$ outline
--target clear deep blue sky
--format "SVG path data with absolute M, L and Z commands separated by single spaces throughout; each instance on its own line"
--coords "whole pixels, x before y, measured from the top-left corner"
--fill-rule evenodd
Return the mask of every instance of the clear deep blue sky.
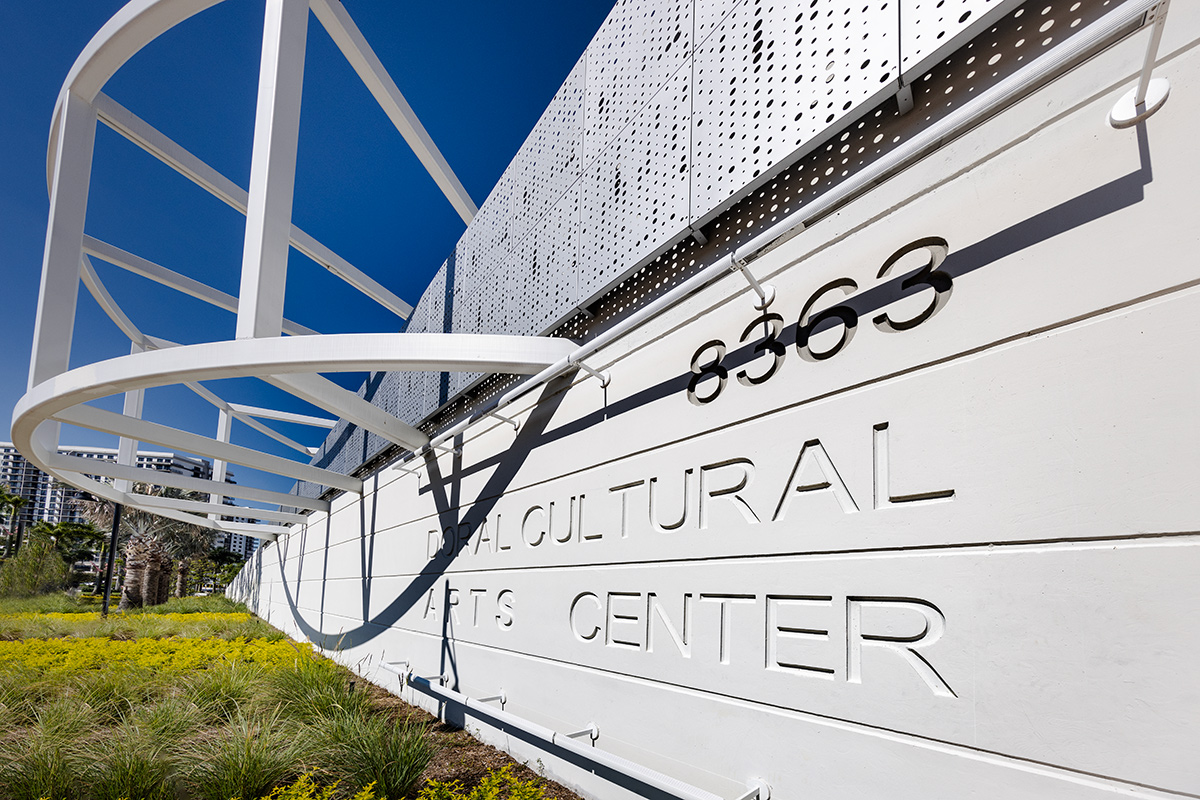
M 485 198 L 609 11 L 614 0 L 545 0 L 435 3 L 394 0 L 342 0 L 477 204 Z M 465 228 L 315 19 L 310 17 L 293 222 L 411 303 L 415 303 Z M 45 174 L 47 136 L 55 99 L 69 68 L 94 33 L 123 5 L 122 0 L 0 0 L 0 263 L 4 288 L 0 415 L 5 421 L 25 390 L 48 208 Z M 245 188 L 248 179 L 264 0 L 227 0 L 161 37 L 127 63 L 106 87 L 105 92 Z M 104 126 L 98 126 L 87 222 L 87 233 L 236 295 L 244 221 L 242 216 Z M 93 260 L 114 297 L 144 332 L 184 343 L 233 338 L 234 316 Z M 293 250 L 290 259 L 285 315 L 324 333 L 399 330 L 399 320 Z M 81 287 L 72 366 L 128 353 L 128 342 Z M 209 435 L 213 433 L 217 411 L 183 388 L 167 388 L 147 393 L 146 418 Z M 224 399 L 312 412 L 310 408 L 255 381 L 210 383 Z M 235 422 L 234 441 L 286 455 L 293 452 Z M 112 445 L 113 438 L 67 427 L 63 443 Z M 320 430 L 276 426 L 310 446 L 322 438 Z M 267 485 L 244 468 L 235 468 L 241 481 Z M 349 375 L 343 383 L 356 386 L 360 379 Z

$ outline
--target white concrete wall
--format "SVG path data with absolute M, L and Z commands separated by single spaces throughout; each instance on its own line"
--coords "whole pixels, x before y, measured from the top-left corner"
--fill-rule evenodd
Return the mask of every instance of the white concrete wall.
M 735 373 L 762 374 L 772 358 L 748 350 L 761 336 L 750 292 L 733 274 L 594 357 L 594 366 L 612 370 L 607 390 L 589 378 L 525 402 L 518 434 L 502 422 L 469 429 L 459 458 L 443 457 L 414 476 L 384 470 L 364 497 L 344 494 L 303 528 L 258 552 L 231 592 L 290 635 L 315 641 L 371 680 L 396 688 L 379 661 L 411 661 L 418 675 L 449 673 L 458 690 L 475 697 L 507 692 L 506 711 L 565 732 L 598 723 L 598 747 L 731 798 L 760 776 L 779 798 L 1177 797 L 1199 795 L 1200 630 L 1192 616 L 1200 600 L 1200 471 L 1196 348 L 1200 311 L 1196 209 L 1200 6 L 1179 1 L 1172 10 L 1156 74 L 1171 78 L 1172 99 L 1141 129 L 1113 130 L 1104 117 L 1140 67 L 1146 31 L 1116 45 L 765 256 L 755 270 L 776 286 L 786 350 L 774 376 L 759 385 L 742 385 Z M 877 278 L 888 256 L 926 236 L 945 239 L 953 290 L 938 313 L 907 331 L 881 331 L 873 318 L 909 319 L 932 302 L 930 289 L 898 300 L 900 277 L 924 263 L 914 255 Z M 821 296 L 815 310 L 845 301 L 860 317 L 852 340 L 830 358 L 806 361 L 793 345 L 796 320 L 817 289 L 846 278 L 858 288 Z M 470 716 L 466 726 L 592 797 L 655 796 L 632 784 L 621 787 Z M 686 398 L 693 356 L 714 338 L 728 345 L 729 380 L 715 401 L 697 406 Z M 815 335 L 817 350 L 833 347 L 840 329 Z

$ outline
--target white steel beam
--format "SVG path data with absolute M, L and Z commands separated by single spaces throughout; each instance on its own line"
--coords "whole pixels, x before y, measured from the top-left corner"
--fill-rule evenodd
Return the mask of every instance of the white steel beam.
M 180 346 L 175 343 L 147 336 L 128 318 L 113 299 L 91 265 L 89 257 L 85 254 L 82 261 L 82 280 L 98 303 L 110 318 L 133 343 L 140 345 L 139 352 L 149 349 L 161 349 Z M 311 456 L 316 450 L 301 444 L 261 423 L 251 415 L 237 410 L 197 382 L 186 381 L 182 384 L 223 412 L 227 412 L 254 429 L 307 456 Z M 335 422 L 313 417 L 303 417 L 314 421 L 310 424 L 331 428 Z M 290 323 L 285 320 L 285 332 Z M 292 415 L 299 418 L 304 415 Z
M 145 389 L 134 389 L 125 393 L 123 404 L 123 415 L 141 420 Z M 139 441 L 126 437 L 121 437 L 119 441 L 117 463 L 128 466 L 136 466 L 136 458 Z M 118 491 L 129 492 L 132 488 L 131 482 L 119 479 L 113 484 Z M 130 348 L 131 354 L 142 352 L 144 348 L 137 342 L 132 342 Z
M 371 93 L 465 223 L 470 224 L 478 209 L 440 152 L 408 103 L 342 4 L 339 0 L 312 0 L 312 10 Z
M 90 104 L 68 91 L 62 99 L 57 123 L 54 159 L 50 189 L 50 207 L 28 383 L 29 388 L 68 370 L 81 266 L 81 251 L 93 154 L 96 114 Z
M 238 298 L 88 235 L 84 235 L 82 247 L 83 251 L 104 261 L 217 307 L 237 314 L 239 307 Z M 282 323 L 282 332 L 291 335 L 318 335 L 318 332 L 297 323 L 284 319 Z
M 233 444 L 219 442 L 211 438 L 152 422 L 130 418 L 123 415 L 86 405 L 78 405 L 59 412 L 53 417 L 58 421 L 120 436 L 125 436 L 194 454 L 221 460 L 334 488 L 357 493 L 362 492 L 362 480 Z
M 233 505 L 228 505 L 218 502 L 207 502 L 133 493 L 129 495 L 134 505 L 160 508 L 172 508 L 189 512 L 209 514 L 216 518 L 223 516 L 240 517 L 251 519 L 258 519 L 275 522 L 302 524 L 309 520 L 305 515 Z
M 414 450 L 428 443 L 429 437 L 420 431 L 348 390 L 317 374 L 296 374 L 264 377 L 265 381 L 332 413 L 336 413 L 343 419 L 409 449 Z
M 337 420 L 294 413 L 239 404 L 229 403 L 230 408 L 237 412 L 250 417 L 288 422 L 320 428 L 331 429 L 336 425 Z
M 115 462 L 54 453 L 42 453 L 38 455 L 43 460 L 46 467 L 57 472 L 84 475 L 96 475 L 118 479 L 125 479 L 132 482 L 166 486 L 205 493 L 216 491 L 228 491 L 233 496 L 241 499 L 272 503 L 323 512 L 331 510 L 328 501 L 303 497 L 249 486 L 229 484 L 219 487 L 211 480 L 144 468 L 121 465 Z
M 254 526 L 217 520 L 212 520 L 179 509 L 160 506 L 154 509 L 153 513 L 190 524 L 225 531 L 243 533 L 252 528 L 251 535 L 274 540 L 278 532 L 287 530 L 276 525 L 264 525 Z M 136 508 L 140 505 L 137 499 L 140 495 L 131 494 L 117 490 L 112 486 L 92 479 L 83 474 L 56 470 L 53 475 L 59 480 L 82 489 L 97 497 L 102 497 L 116 503 Z
M 81 280 L 97 302 L 113 322 L 131 341 L 142 345 L 144 349 L 149 349 L 149 338 L 144 335 L 123 311 L 109 293 L 96 272 L 88 256 L 84 254 L 81 261 Z
M 237 533 L 257 538 L 275 541 L 278 535 L 289 533 L 290 529 L 286 526 L 274 525 L 257 525 L 224 521 L 216 521 L 213 525 L 226 532 Z
M 225 408 L 218 406 L 218 420 L 216 438 L 218 442 L 229 444 L 231 436 L 232 416 Z M 223 460 L 215 460 L 213 464 L 213 471 L 212 475 L 214 483 L 219 486 L 225 484 L 227 476 L 227 463 Z M 222 504 L 222 493 L 210 493 L 209 502 L 213 504 Z M 195 387 L 210 395 L 214 399 L 224 402 L 195 383 Z
M 221 414 L 229 417 L 231 422 L 235 418 L 263 434 L 306 456 L 312 456 L 314 449 L 303 445 L 259 422 L 251 416 L 235 409 L 233 404 L 228 403 L 197 382 L 185 382 L 184 385 L 218 409 Z M 222 441 L 230 441 L 230 437 L 227 432 L 222 439 L 223 422 L 219 422 L 217 438 Z
M 291 245 L 312 260 L 377 302 L 401 318 L 407 320 L 413 312 L 413 306 L 403 300 L 299 228 L 291 226 Z
M 189 381 L 302 373 L 372 371 L 493 372 L 511 374 L 534 374 L 563 359 L 579 346 L 566 338 L 513 336 L 494 334 L 329 334 L 312 337 L 279 337 L 252 341 L 228 340 L 180 346 L 110 359 L 67 372 L 26 393 L 14 409 L 14 423 L 44 403 L 58 409 L 133 388 L 168 385 Z M 147 336 L 150 342 L 168 344 Z
M 100 93 L 94 101 L 100 121 L 241 213 L 247 214 L 248 192 L 106 95 Z M 298 227 L 292 224 L 290 234 L 291 246 L 403 319 L 411 315 L 413 307 Z
M 251 166 L 250 186 L 239 295 L 240 300 L 236 336 L 240 339 L 275 337 L 281 335 L 288 259 L 309 6 L 308 0 L 267 0 L 266 7 Z
M 241 213 L 246 214 L 247 191 L 104 93 L 99 93 L 93 102 L 99 121 L 127 139 Z

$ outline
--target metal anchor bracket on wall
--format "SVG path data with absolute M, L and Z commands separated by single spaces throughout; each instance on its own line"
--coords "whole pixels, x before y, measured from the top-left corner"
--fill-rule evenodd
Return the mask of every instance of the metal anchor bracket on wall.
M 763 781 L 755 778 L 747 783 L 747 791 L 733 800 L 769 800 L 771 794 L 769 785 Z
M 1170 90 L 1169 81 L 1165 78 L 1151 78 L 1152 73 L 1161 41 L 1170 0 L 1162 0 L 1146 11 L 1146 21 L 1152 28 L 1137 86 L 1121 96 L 1109 113 L 1108 120 L 1112 127 L 1122 129 L 1136 125 L 1156 112 L 1167 100 Z
M 564 733 L 560 735 L 570 738 L 578 738 L 587 735 L 594 744 L 599 737 L 600 733 L 598 725 L 593 722 L 586 727 L 576 731 Z
M 493 410 L 485 412 L 485 416 L 491 417 L 511 425 L 515 431 L 519 430 L 520 424 L 518 420 L 503 416 L 495 411 Z
M 760 301 L 755 307 L 759 311 L 765 310 L 772 304 L 776 296 L 776 291 L 774 286 L 770 284 L 763 285 L 759 283 L 747 266 L 746 260 L 739 258 L 736 253 L 730 255 L 731 271 L 739 271 L 747 281 L 758 296 Z
M 482 703 L 499 701 L 502 710 L 507 702 L 507 698 L 505 690 L 501 688 L 498 694 L 491 696 L 476 698 L 477 701 Z
M 607 371 L 600 371 L 593 368 L 572 356 L 568 356 L 567 360 L 569 364 L 580 369 L 599 380 L 602 388 L 606 388 L 609 384 L 611 380 L 611 374 Z

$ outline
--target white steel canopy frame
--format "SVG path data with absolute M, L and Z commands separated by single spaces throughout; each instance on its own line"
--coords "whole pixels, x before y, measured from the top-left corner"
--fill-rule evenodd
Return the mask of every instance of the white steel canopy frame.
M 271 539 L 305 517 L 290 511 L 228 505 L 225 495 L 300 509 L 328 511 L 329 502 L 224 482 L 227 462 L 347 491 L 362 492 L 362 480 L 308 464 L 314 451 L 265 425 L 268 419 L 329 430 L 335 419 L 228 403 L 199 383 L 206 380 L 255 376 L 334 415 L 413 451 L 431 443 L 426 434 L 325 378 L 319 373 L 388 370 L 487 372 L 535 374 L 564 359 L 577 345 L 566 339 L 522 336 L 401 333 L 321 335 L 282 316 L 288 249 L 295 248 L 404 320 L 414 307 L 290 222 L 306 38 L 310 10 L 316 16 L 460 217 L 469 224 L 478 209 L 339 0 L 267 0 L 249 189 L 245 190 L 101 92 L 107 82 L 126 61 L 165 31 L 222 0 L 131 0 L 93 37 L 70 71 L 56 103 L 48 150 L 47 171 L 50 209 L 28 390 L 13 412 L 13 442 L 34 464 L 58 479 L 109 500 L 206 527 Z M 247 217 L 239 297 L 235 297 L 84 233 L 95 126 L 100 121 Z M 121 308 L 97 275 L 90 258 L 97 258 L 238 315 L 236 340 L 183 346 L 142 332 Z M 76 302 L 81 281 L 131 343 L 131 354 L 69 370 Z M 144 389 L 183 384 L 219 410 L 216 436 L 205 436 L 141 419 Z M 214 459 L 212 481 L 134 467 L 137 443 L 145 441 Z M 59 431 L 62 422 L 112 434 L 121 440 L 116 463 L 59 454 Z M 303 455 L 298 461 L 230 443 L 230 423 L 235 418 Z M 132 490 L 136 481 L 208 493 L 208 502 L 154 497 Z M 124 413 L 101 410 L 87 402 L 124 393 Z M 261 519 L 261 523 L 233 522 L 229 518 Z

